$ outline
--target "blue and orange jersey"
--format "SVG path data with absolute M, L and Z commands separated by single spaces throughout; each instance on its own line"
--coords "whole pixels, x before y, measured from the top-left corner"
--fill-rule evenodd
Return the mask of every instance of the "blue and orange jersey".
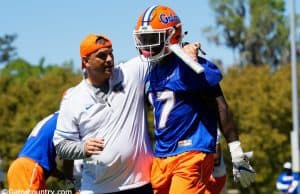
M 296 173 L 292 173 L 294 172 L 289 173 L 285 171 L 281 173 L 277 179 L 276 186 L 278 190 L 280 190 L 281 193 L 287 193 L 296 194 L 298 193 L 297 190 L 299 186 L 299 175 Z M 298 184 L 294 184 L 297 183 L 298 181 Z
M 203 96 L 214 96 L 214 88 L 217 87 L 222 77 L 220 70 L 212 63 L 203 58 L 199 58 L 199 63 L 204 67 L 205 71 L 201 74 L 197 74 L 190 69 L 183 61 L 173 54 L 169 58 L 168 63 L 160 64 L 155 65 L 147 77 L 145 89 L 148 96 L 149 102 L 153 105 L 154 109 L 155 128 L 154 133 L 156 141 L 155 144 L 155 155 L 159 157 L 164 157 L 176 155 L 188 151 L 195 150 L 210 153 L 215 152 L 217 131 L 217 113 L 203 98 Z
M 22 149 L 19 153 L 18 157 L 25 157 L 30 158 L 35 161 L 45 170 L 46 170 L 46 173 L 50 173 L 56 167 L 56 163 L 55 161 L 56 155 L 55 148 L 53 144 L 53 139 L 54 131 L 56 128 L 58 114 L 57 112 L 45 118 L 38 123 L 31 132 L 31 133 L 27 139 Z

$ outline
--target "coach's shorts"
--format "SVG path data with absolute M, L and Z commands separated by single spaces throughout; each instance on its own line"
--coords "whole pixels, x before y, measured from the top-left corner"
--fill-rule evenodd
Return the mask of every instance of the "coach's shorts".
M 207 194 L 220 194 L 226 183 L 226 175 L 219 177 L 215 177 L 211 176 L 208 183 L 206 192 L 204 193 Z
M 46 189 L 46 182 L 43 169 L 42 168 L 39 164 L 31 159 L 24 157 L 20 157 L 13 161 L 9 168 L 7 175 L 9 192 L 13 192 L 13 191 L 17 192 L 24 191 L 34 191 Z
M 207 154 L 202 152 L 194 151 L 190 151 L 175 156 L 164 158 L 154 158 L 151 173 L 151 183 L 155 194 L 204 194 L 210 177 L 213 169 L 214 162 L 213 158 L 213 154 Z

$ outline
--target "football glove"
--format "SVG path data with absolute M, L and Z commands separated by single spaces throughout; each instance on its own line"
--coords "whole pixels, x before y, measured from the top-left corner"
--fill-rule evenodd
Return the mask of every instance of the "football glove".
M 249 158 L 251 158 L 253 154 L 253 152 L 251 152 L 243 153 L 242 148 L 241 150 L 240 142 L 239 141 L 235 141 L 228 144 L 229 146 L 230 151 L 232 159 L 233 165 L 233 171 L 234 181 L 236 182 L 240 182 L 243 187 L 248 187 L 251 183 L 255 181 L 256 172 L 255 171 L 252 167 L 249 162 Z

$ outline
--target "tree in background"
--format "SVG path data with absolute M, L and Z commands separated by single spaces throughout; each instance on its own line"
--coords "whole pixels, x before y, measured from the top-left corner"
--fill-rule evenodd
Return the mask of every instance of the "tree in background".
M 241 68 L 236 66 L 229 69 L 221 83 L 224 94 L 230 107 L 233 111 L 239 129 L 240 137 L 244 150 L 254 150 L 253 163 L 254 168 L 257 172 L 256 183 L 247 189 L 240 188 L 239 184 L 233 184 L 232 179 L 231 164 L 230 157 L 226 157 L 228 167 L 229 183 L 228 188 L 239 188 L 243 194 L 251 193 L 252 194 L 276 193 L 275 185 L 278 174 L 281 170 L 281 167 L 284 162 L 290 160 L 290 139 L 289 135 L 292 128 L 291 81 L 290 66 L 286 65 L 280 66 L 276 72 L 270 74 L 270 66 L 264 65 L 257 67 L 251 65 Z M 229 153 L 224 156 L 230 156 Z
M 289 40 L 288 36 L 289 30 L 289 22 L 285 15 L 285 5 L 284 0 L 210 0 L 210 4 L 215 14 L 216 25 L 207 27 L 204 31 L 207 35 L 209 40 L 219 45 L 224 45 L 232 49 L 234 55 L 238 55 L 239 61 L 234 63 L 243 64 L 252 64 L 255 66 L 259 66 L 263 64 L 269 64 L 273 67 L 276 67 L 280 64 L 287 64 L 289 60 Z
M 256 183 L 247 189 L 240 188 L 240 185 L 233 183 L 231 176 L 228 180 L 228 188 L 239 188 L 243 194 L 249 193 L 254 194 L 266 193 L 271 194 L 276 192 L 275 186 L 276 178 L 281 169 L 281 164 L 290 158 L 290 145 L 289 132 L 292 128 L 291 105 L 290 68 L 288 65 L 282 65 L 275 73 L 270 73 L 270 66 L 266 66 L 255 67 L 251 65 L 243 68 L 235 66 L 230 68 L 225 75 L 224 79 L 221 83 L 225 96 L 229 105 L 233 111 L 239 129 L 241 141 L 243 142 L 244 150 L 253 150 L 254 154 L 253 165 L 257 173 Z M 81 74 L 73 71 L 71 63 L 60 66 L 43 66 L 42 62 L 38 65 L 32 65 L 21 59 L 10 61 L 3 69 L 0 69 L 0 124 L 1 128 L 0 133 L 0 149 L 3 159 L 3 167 L 6 172 L 9 165 L 16 157 L 29 133 L 33 126 L 45 116 L 57 110 L 63 93 L 68 88 L 78 83 L 81 79 Z M 53 189 L 64 188 L 56 180 L 48 179 L 49 189 Z M 227 157 L 228 175 L 232 176 L 230 159 Z M 150 116 L 149 122 L 153 123 L 153 118 Z M 225 156 L 230 156 L 228 152 Z
M 0 151 L 3 161 L 3 169 L 7 172 L 8 167 L 12 161 L 16 158 L 31 130 L 41 119 L 57 110 L 58 110 L 62 95 L 66 89 L 78 83 L 81 79 L 80 74 L 73 71 L 72 64 L 66 64 L 58 66 L 43 66 L 42 62 L 38 65 L 32 65 L 22 59 L 17 59 L 10 62 L 0 70 L 0 124 L 1 128 L 0 133 Z
M 2 37 L 0 37 L 0 64 L 3 63 L 9 62 L 15 55 L 16 57 L 16 48 L 12 46 L 13 41 L 15 40 L 17 36 L 15 35 L 7 35 L 7 34 Z

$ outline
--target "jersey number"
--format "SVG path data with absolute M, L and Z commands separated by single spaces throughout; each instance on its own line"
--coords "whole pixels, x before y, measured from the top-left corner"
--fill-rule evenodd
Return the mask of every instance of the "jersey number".
M 159 129 L 165 128 L 166 124 L 166 123 L 168 119 L 169 114 L 173 108 L 173 107 L 175 103 L 175 96 L 173 91 L 171 91 L 165 90 L 167 91 L 157 92 L 157 99 L 158 101 L 162 101 L 163 105 L 162 106 L 161 112 L 159 117 L 158 126 Z M 149 101 L 153 106 L 152 96 L 151 92 L 149 95 Z M 154 110 L 153 110 L 154 113 L 156 111 Z M 154 108 L 155 109 L 155 108 L 153 105 Z M 155 122 L 156 124 L 156 121 Z

